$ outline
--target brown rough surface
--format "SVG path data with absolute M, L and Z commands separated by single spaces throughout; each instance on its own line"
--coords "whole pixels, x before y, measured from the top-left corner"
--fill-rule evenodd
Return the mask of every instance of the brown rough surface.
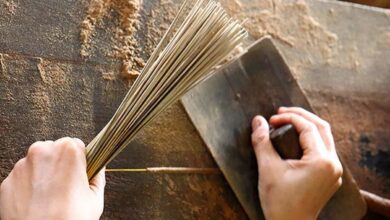
M 134 33 L 139 29 L 139 13 L 141 5 L 140 0 L 90 0 L 86 17 L 82 23 L 81 27 L 80 38 L 82 43 L 81 48 L 80 55 L 86 59 L 90 55 L 91 43 L 96 29 L 102 21 L 103 18 L 107 16 L 112 17 L 111 9 L 119 15 L 119 26 L 114 29 L 114 32 L 116 44 L 113 48 L 113 50 L 107 53 L 108 56 L 112 56 L 121 60 L 122 60 L 121 74 L 124 79 L 135 79 L 139 74 L 139 70 L 144 66 L 144 62 L 142 58 L 140 58 L 140 45 Z M 96 47 L 99 45 L 93 45 Z
M 262 1 L 239 0 L 222 2 L 231 14 L 241 20 L 245 20 L 244 25 L 254 38 L 259 38 L 265 35 L 271 35 L 277 42 L 295 76 L 306 93 L 315 110 L 332 124 L 339 152 L 351 170 L 360 187 L 385 197 L 390 197 L 390 172 L 390 147 L 389 143 L 390 131 L 389 121 L 390 99 L 388 86 L 390 82 L 390 60 L 382 58 L 390 56 L 389 48 L 390 36 L 390 11 L 343 3 L 335 2 L 331 4 L 326 1 L 314 1 L 292 0 L 286 1 L 276 0 Z M 375 38 L 371 39 L 369 33 L 378 33 Z
M 9 14 L 14 15 L 16 13 L 18 5 L 18 4 L 14 2 L 16 1 L 11 0 L 6 0 L 1 4 L 3 4 L 2 6 L 6 9 Z
M 258 39 L 266 35 L 271 36 L 286 48 L 299 48 L 303 54 L 310 55 L 302 58 L 292 65 L 295 74 L 302 73 L 301 66 L 305 64 L 309 65 L 316 60 L 323 60 L 329 63 L 334 56 L 334 48 L 337 43 L 338 39 L 336 34 L 329 31 L 320 24 L 312 15 L 308 5 L 305 1 L 301 0 L 295 1 L 283 1 L 279 0 L 265 1 L 247 1 L 247 3 L 241 3 L 237 0 L 235 1 L 222 1 L 230 13 L 239 20 L 245 21 L 244 25 L 253 37 Z
M 22 40 L 16 43 L 12 38 L 15 34 L 8 24 L 0 18 L 0 31 L 8 34 L 0 36 L 0 125 L 0 137 L 3 141 L 0 147 L 0 181 L 5 178 L 15 162 L 24 156 L 28 146 L 36 140 L 54 139 L 64 136 L 77 136 L 87 142 L 101 129 L 113 114 L 128 89 L 128 85 L 117 77 L 120 73 L 121 61 L 108 55 L 107 51 L 111 51 L 116 42 L 108 40 L 117 37 L 111 30 L 118 28 L 117 17 L 103 19 L 102 27 L 112 27 L 103 30 L 97 28 L 92 43 L 102 47 L 91 51 L 91 56 L 85 61 L 79 58 L 79 26 L 69 24 L 69 20 L 76 19 L 79 25 L 84 19 L 81 11 L 75 16 L 71 6 L 61 1 L 62 10 L 70 12 L 62 18 L 48 23 L 53 27 L 44 27 L 49 31 L 38 33 L 30 33 L 31 36 L 42 36 L 31 41 Z M 222 219 L 246 219 L 245 214 L 221 175 L 185 175 L 165 174 L 147 175 L 141 174 L 111 173 L 107 175 L 108 183 L 106 189 L 106 207 L 102 219 L 189 219 L 199 218 Z M 176 104 L 165 111 L 161 117 L 150 125 L 110 166 L 121 168 L 125 167 L 172 166 L 215 167 L 214 163 L 180 105 Z M 158 11 L 154 22 L 145 22 L 151 26 L 139 28 L 133 36 L 147 35 L 151 30 L 160 30 L 159 23 L 169 23 L 161 15 L 166 13 L 157 9 L 170 8 L 171 13 L 178 8 L 178 4 L 156 1 L 143 4 L 143 13 L 150 13 L 151 9 Z M 41 37 L 59 27 L 65 29 L 69 28 L 64 44 L 58 44 L 56 38 Z M 39 13 L 41 6 L 57 8 L 49 0 L 41 4 L 29 5 L 30 13 Z M 150 51 L 164 32 L 156 31 L 153 38 L 148 38 Z M 31 16 L 24 14 L 15 14 L 16 22 L 26 16 Z M 142 59 L 133 59 L 139 66 L 143 65 Z M 38 44 L 42 48 L 35 48 L 34 43 Z M 22 6 L 30 3 L 20 1 Z M 48 44 L 39 44 L 41 39 Z M 42 28 L 30 30 L 39 32 Z M 59 48 L 49 49 L 53 45 Z M 26 9 L 21 7 L 22 13 Z M 147 21 L 147 17 L 140 15 Z M 26 20 L 26 27 L 30 25 Z M 141 44 L 140 48 L 147 47 Z
M 389 137 L 389 81 L 390 33 L 390 11 L 371 9 L 333 2 L 314 0 L 301 1 L 223 0 L 222 2 L 233 15 L 241 19 L 248 18 L 245 24 L 249 31 L 257 38 L 267 33 L 275 36 L 278 45 L 316 110 L 332 123 L 339 150 L 360 186 L 369 191 L 389 197 L 389 175 L 388 171 Z M 90 2 L 46 0 L 36 1 L 18 0 L 15 14 L 10 14 L 6 8 L 0 5 L 0 137 L 0 181 L 5 178 L 17 160 L 23 157 L 28 146 L 36 140 L 55 139 L 66 135 L 79 137 L 87 142 L 102 128 L 112 115 L 128 89 L 128 84 L 117 78 L 121 72 L 122 58 L 110 56 L 114 46 L 121 47 L 115 31 L 121 27 L 119 11 L 114 8 L 101 18 L 92 38 L 90 56 L 85 60 L 81 58 L 80 28 L 87 15 Z M 112 173 L 107 175 L 106 205 L 103 219 L 224 219 L 246 219 L 244 213 L 222 176 L 181 175 L 161 174 L 155 175 Z M 183 166 L 216 167 L 213 161 L 180 105 L 176 103 L 147 128 L 110 166 L 114 168 L 135 168 L 149 166 Z M 183 0 L 146 0 L 140 5 L 139 16 L 140 25 L 132 35 L 137 39 L 139 58 L 146 61 Z M 134 63 L 135 70 L 140 71 L 138 64 Z

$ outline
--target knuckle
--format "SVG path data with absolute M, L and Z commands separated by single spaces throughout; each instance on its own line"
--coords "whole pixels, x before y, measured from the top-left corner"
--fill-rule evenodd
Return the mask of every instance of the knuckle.
M 73 155 L 77 155 L 81 153 L 81 149 L 80 148 L 77 144 L 73 139 L 69 137 L 66 137 L 59 140 L 57 141 L 59 142 L 58 144 L 64 151 L 66 153 Z
M 341 165 L 342 164 L 335 166 L 334 173 L 337 178 L 338 178 L 342 177 L 343 173 L 343 169 Z
M 258 136 L 252 135 L 252 144 L 254 147 L 260 143 L 262 139 L 263 138 Z
M 256 132 L 252 133 L 252 138 L 251 136 L 252 144 L 254 147 L 261 143 L 265 140 L 265 135 L 261 134 L 258 133 L 260 132 Z
M 66 153 L 74 156 L 78 156 L 81 155 L 81 150 L 77 145 L 73 144 L 68 144 L 70 145 L 65 145 L 64 148 Z
M 74 142 L 74 140 L 70 137 L 64 137 L 58 140 L 60 141 L 60 142 L 64 144 L 73 144 Z
M 343 169 L 341 165 L 329 158 L 323 158 L 318 161 L 320 161 L 319 165 L 321 170 L 326 173 L 327 173 L 332 176 L 336 179 L 338 179 L 342 176 L 343 172 Z
M 300 107 L 293 107 L 293 110 L 298 111 L 296 112 L 303 113 L 307 111 L 304 109 L 305 108 Z
M 337 181 L 337 182 L 336 184 L 337 188 L 341 187 L 341 186 L 343 182 L 342 178 L 340 177 Z
M 327 131 L 331 131 L 331 126 L 328 122 L 323 120 L 320 124 L 320 128 L 323 129 Z
M 308 122 L 306 126 L 306 127 L 308 131 L 312 131 L 316 130 L 316 127 L 313 123 L 309 122 Z
M 320 159 L 318 164 L 321 169 L 322 170 L 328 173 L 332 172 L 334 169 L 334 165 L 332 161 L 328 158 L 323 158 L 321 159 Z
M 36 142 L 31 145 L 28 150 L 27 155 L 28 158 L 36 158 L 42 155 L 42 153 L 43 155 L 45 150 L 44 147 L 44 142 L 38 141 L 40 142 Z
M 21 159 L 15 163 L 13 170 L 15 172 L 19 172 L 17 171 L 23 170 L 25 162 L 25 158 L 23 158 Z

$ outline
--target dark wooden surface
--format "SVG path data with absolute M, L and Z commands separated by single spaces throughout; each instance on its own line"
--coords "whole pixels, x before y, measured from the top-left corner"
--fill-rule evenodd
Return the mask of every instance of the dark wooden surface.
M 112 29 L 119 26 L 118 15 L 115 11 L 103 19 L 96 31 L 93 41 L 95 46 L 89 59 L 84 60 L 79 56 L 81 45 L 79 40 L 81 23 L 84 18 L 89 1 L 79 0 L 57 1 L 50 0 L 34 1 L 23 0 L 13 1 L 17 6 L 12 14 L 6 4 L 9 0 L 1 0 L 0 5 L 0 137 L 0 181 L 6 177 L 16 161 L 24 156 L 28 146 L 37 140 L 58 138 L 64 136 L 78 136 L 88 143 L 112 115 L 128 89 L 128 84 L 120 79 L 106 81 L 102 74 L 110 72 L 119 74 L 121 61 L 106 54 L 115 46 Z M 361 187 L 369 191 L 389 197 L 389 141 L 390 134 L 388 113 L 390 108 L 389 89 L 389 38 L 390 16 L 388 11 L 368 9 L 340 3 L 310 0 L 306 1 L 307 11 L 302 11 L 294 1 L 275 2 L 280 5 L 291 4 L 290 11 L 282 11 L 287 17 L 281 25 L 282 33 L 296 39 L 294 46 L 276 41 L 313 106 L 320 114 L 332 123 L 340 152 Z M 108 180 L 104 219 L 245 219 L 245 214 L 222 176 L 126 174 L 115 173 L 106 175 Z M 136 140 L 109 166 L 115 168 L 135 168 L 149 166 L 184 166 L 217 167 L 180 104 L 174 104 L 138 136 Z M 150 27 L 170 23 L 168 15 L 177 10 L 180 0 L 172 1 L 146 0 L 143 4 L 142 18 L 143 22 L 136 34 L 141 41 L 155 42 L 149 39 Z M 301 30 L 295 22 L 305 16 L 310 16 L 324 29 L 336 34 L 338 38 L 337 51 L 332 58 L 339 62 L 327 64 L 325 58 L 318 54 L 319 45 L 327 35 L 322 32 L 307 35 L 308 43 L 303 44 L 304 37 L 294 36 Z M 272 12 L 271 1 L 243 0 L 240 8 L 231 7 L 233 1 L 221 0 L 230 13 L 241 19 L 248 18 L 247 24 L 257 21 L 252 15 L 264 16 L 264 12 Z M 257 38 L 262 36 L 254 23 L 248 30 Z M 155 9 L 155 18 L 162 22 L 148 23 L 151 9 Z M 356 69 L 348 67 L 356 54 L 360 65 Z M 141 44 L 144 60 L 149 56 L 150 49 Z M 171 7 L 172 11 L 164 10 Z
M 390 140 L 390 117 L 388 113 L 390 109 L 390 58 L 390 26 L 390 10 L 359 5 L 336 1 L 314 0 L 296 1 L 292 0 L 280 1 L 262 1 L 240 0 L 241 4 L 231 5 L 227 8 L 238 18 L 247 21 L 243 24 L 254 38 L 259 38 L 268 33 L 276 39 L 276 43 L 286 60 L 295 77 L 307 96 L 314 110 L 323 118 L 330 122 L 337 144 L 338 151 L 351 171 L 359 186 L 364 189 L 382 196 L 390 198 L 390 177 Z
M 258 169 L 250 139 L 252 118 L 260 114 L 267 118 L 275 114 L 279 106 L 299 106 L 308 110 L 313 111 L 302 91 L 293 77 L 288 67 L 269 37 L 257 42 L 241 57 L 220 70 L 208 80 L 192 90 L 182 98 L 182 102 L 187 112 L 202 138 L 221 169 L 236 195 L 251 219 L 264 219 L 260 206 L 258 195 Z M 319 219 L 360 219 L 366 214 L 366 205 L 360 194 L 359 189 L 352 178 L 344 164 L 343 184 L 321 213 Z
M 64 136 L 79 137 L 86 142 L 90 141 L 112 116 L 128 89 L 127 83 L 123 79 L 105 80 L 103 74 L 109 72 L 120 73 L 120 61 L 107 55 L 114 45 L 112 38 L 114 34 L 106 27 L 115 27 L 119 24 L 115 13 L 104 19 L 93 41 L 98 46 L 92 53 L 90 58 L 85 61 L 80 57 L 80 26 L 85 14 L 87 2 L 81 1 L 45 1 L 15 1 L 18 5 L 14 14 L 9 13 L 0 1 L 0 138 L 3 142 L 0 146 L 0 181 L 6 177 L 16 161 L 24 156 L 29 145 L 38 140 L 55 139 Z M 222 175 L 145 174 L 107 173 L 105 209 L 102 219 L 245 219 L 245 215 Z M 110 166 L 114 168 L 135 168 L 163 166 L 214 167 L 216 166 L 180 105 L 176 104 L 167 110 L 140 135 Z M 160 9 L 160 1 L 147 1 L 142 12 L 145 19 L 152 8 Z M 145 34 L 149 27 L 143 24 L 137 35 Z M 156 17 L 163 19 L 166 12 L 157 10 Z M 174 11 L 179 5 L 170 4 Z

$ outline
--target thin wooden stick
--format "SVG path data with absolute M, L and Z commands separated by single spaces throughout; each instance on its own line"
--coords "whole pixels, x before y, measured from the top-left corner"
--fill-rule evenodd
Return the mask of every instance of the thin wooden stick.
M 202 168 L 182 167 L 151 167 L 147 168 L 129 169 L 106 169 L 106 172 L 121 172 L 142 173 L 164 173 L 183 174 L 221 174 L 221 173 L 220 169 L 216 168 Z
M 181 8 L 179 13 L 148 61 L 142 72 L 132 86 L 114 115 L 108 123 L 87 147 L 87 171 L 89 179 L 93 178 L 98 172 L 120 153 L 147 124 L 159 115 L 163 110 L 176 101 L 189 90 L 210 76 L 215 71 L 215 67 L 228 57 L 231 53 L 242 41 L 248 35 L 239 23 L 228 16 L 219 3 L 213 0 L 186 0 Z M 168 168 L 160 172 L 169 172 Z M 173 171 L 178 173 L 181 168 Z M 190 10 L 185 9 L 192 5 Z

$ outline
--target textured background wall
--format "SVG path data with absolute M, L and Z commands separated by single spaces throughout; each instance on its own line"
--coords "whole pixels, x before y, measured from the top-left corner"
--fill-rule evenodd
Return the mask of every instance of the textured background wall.
M 179 6 L 180 1 L 148 0 L 138 5 L 136 1 L 84 1 L 74 0 L 60 1 L 44 0 L 40 1 L 6 0 L 0 2 L 0 140 L 0 180 L 5 178 L 16 161 L 23 157 L 29 145 L 37 140 L 54 139 L 64 136 L 77 136 L 88 142 L 100 130 L 113 114 L 137 73 L 168 26 Z M 245 26 L 254 37 L 258 38 L 267 34 L 272 35 L 318 113 L 332 123 L 339 151 L 362 188 L 389 197 L 390 193 L 389 171 L 390 103 L 389 92 L 390 76 L 390 11 L 323 1 L 296 1 L 224 0 L 223 4 L 232 15 L 242 20 L 246 18 Z M 175 219 L 244 219 L 245 214 L 222 176 L 131 174 L 109 173 L 107 177 L 106 206 L 103 219 Z M 150 125 L 109 167 L 116 168 L 136 168 L 150 166 L 181 166 L 216 167 L 213 161 L 179 103 L 175 104 Z M 83 30 L 92 33 L 81 39 Z

